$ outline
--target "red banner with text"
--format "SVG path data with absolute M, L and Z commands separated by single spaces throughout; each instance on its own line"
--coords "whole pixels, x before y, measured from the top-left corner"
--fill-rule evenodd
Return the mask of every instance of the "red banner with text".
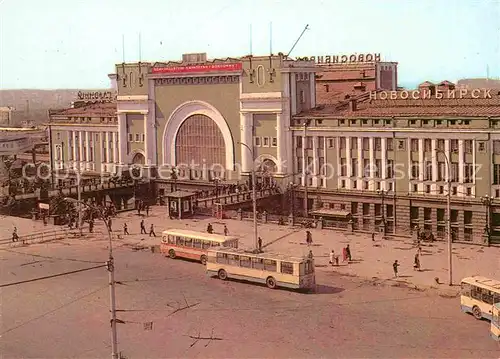
M 186 73 L 209 72 L 219 72 L 242 71 L 242 63 L 224 63 L 222 64 L 216 64 L 194 65 L 183 66 L 165 67 L 152 67 L 152 73 Z

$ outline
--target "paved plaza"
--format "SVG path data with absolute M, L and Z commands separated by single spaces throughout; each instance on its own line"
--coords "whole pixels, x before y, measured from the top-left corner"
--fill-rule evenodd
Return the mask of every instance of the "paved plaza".
M 413 269 L 414 257 L 417 251 L 411 240 L 382 239 L 379 235 L 372 241 L 371 235 L 356 233 L 352 234 L 340 231 L 311 229 L 314 244 L 309 248 L 305 242 L 305 228 L 259 223 L 258 232 L 263 241 L 263 249 L 267 251 L 300 255 L 306 255 L 312 249 L 318 271 L 336 272 L 348 276 L 355 276 L 381 282 L 385 281 L 424 288 L 434 287 L 447 292 L 456 292 L 461 278 L 474 275 L 480 275 L 493 278 L 500 278 L 500 248 L 460 244 L 453 244 L 453 278 L 455 286 L 450 288 L 447 284 L 448 278 L 448 259 L 446 242 L 422 243 L 421 272 Z M 123 212 L 113 219 L 112 225 L 116 240 L 121 244 L 147 246 L 159 245 L 162 230 L 173 228 L 180 228 L 205 231 L 209 222 L 213 225 L 215 233 L 223 233 L 224 223 L 228 227 L 230 235 L 240 236 L 240 246 L 246 248 L 254 248 L 253 221 L 221 220 L 206 217 L 178 220 L 170 220 L 164 207 L 154 206 L 147 217 L 143 212 L 139 216 L 136 211 Z M 87 240 L 107 240 L 107 234 L 101 221 L 96 221 L 95 233 L 87 236 Z M 156 238 L 140 234 L 140 222 L 143 218 L 148 232 L 151 224 L 155 226 Z M 352 261 L 348 263 L 342 261 L 342 250 L 348 243 L 351 249 Z M 331 266 L 328 262 L 331 249 L 339 256 L 339 266 Z M 396 259 L 400 263 L 398 279 L 394 278 L 392 264 Z M 18 229 L 30 228 L 32 222 L 28 220 L 21 220 L 23 225 L 18 225 Z M 123 236 L 123 223 L 127 223 L 129 235 Z M 40 222 L 36 222 L 37 227 L 45 227 Z M 17 219 L 9 217 L 13 224 Z M 436 277 L 441 284 L 437 284 Z M 88 232 L 86 227 L 83 232 Z

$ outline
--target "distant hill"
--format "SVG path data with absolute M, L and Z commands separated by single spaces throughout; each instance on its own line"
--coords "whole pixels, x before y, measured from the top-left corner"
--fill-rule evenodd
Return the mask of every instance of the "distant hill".
M 39 124 L 47 121 L 47 117 L 48 109 L 61 109 L 69 107 L 76 99 L 78 91 L 90 91 L 95 89 L 68 89 L 48 90 L 26 89 L 18 90 L 0 90 L 0 107 L 5 106 L 11 106 L 15 108 L 13 112 L 13 124 L 19 124 L 23 121 L 33 121 L 34 124 Z M 97 89 L 101 91 L 104 89 Z
M 493 89 L 500 89 L 500 80 L 496 79 L 480 78 L 472 78 L 468 79 L 462 79 L 457 81 L 457 87 L 462 87 L 470 89 L 478 88 Z

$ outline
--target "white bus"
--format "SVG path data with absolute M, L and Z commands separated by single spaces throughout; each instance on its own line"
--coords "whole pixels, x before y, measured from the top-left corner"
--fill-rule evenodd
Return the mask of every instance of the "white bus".
M 462 279 L 461 286 L 461 308 L 463 312 L 472 314 L 477 319 L 485 318 L 491 321 L 492 315 L 492 308 L 495 303 L 500 303 L 500 281 L 478 276 L 473 276 Z
M 208 249 L 216 247 L 238 247 L 238 237 L 213 234 L 182 229 L 170 229 L 162 232 L 162 241 L 160 247 L 160 252 L 167 255 L 173 259 L 179 257 L 191 259 L 200 261 L 204 265 L 207 260 L 207 253 Z
M 266 284 L 270 288 L 283 287 L 295 289 L 315 289 L 315 283 L 314 261 L 310 258 L 304 258 L 272 253 L 265 253 L 255 254 L 246 252 L 241 249 L 223 248 L 218 249 L 210 249 L 208 252 L 207 275 L 212 276 L 217 276 L 219 279 L 224 280 L 231 278 Z

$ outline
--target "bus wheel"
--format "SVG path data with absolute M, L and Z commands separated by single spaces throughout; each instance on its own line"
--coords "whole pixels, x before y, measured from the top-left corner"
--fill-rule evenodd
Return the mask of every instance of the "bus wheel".
M 200 259 L 201 263 L 204 265 L 206 265 L 207 261 L 207 257 L 204 255 L 202 255 Z
M 479 307 L 478 306 L 474 306 L 472 309 L 472 313 L 475 318 L 479 320 L 482 319 L 482 313 Z
M 170 258 L 173 259 L 177 258 L 176 257 L 176 254 L 174 250 L 172 249 L 170 249 L 168 253 Z
M 273 289 L 277 288 L 276 287 L 276 280 L 272 277 L 268 277 L 266 280 L 266 284 L 268 288 Z
M 224 269 L 220 269 L 218 272 L 218 278 L 222 280 L 226 280 L 227 278 L 227 273 Z

